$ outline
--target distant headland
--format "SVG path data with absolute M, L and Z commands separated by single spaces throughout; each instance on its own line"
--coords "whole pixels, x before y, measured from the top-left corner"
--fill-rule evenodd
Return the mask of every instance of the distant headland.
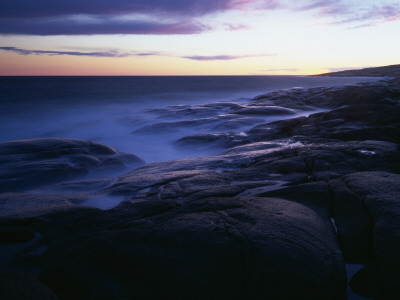
M 324 76 L 347 77 L 357 76 L 362 77 L 380 77 L 380 76 L 384 77 L 388 76 L 393 77 L 400 77 L 400 64 L 396 64 L 398 65 L 393 65 L 378 67 L 365 68 L 361 69 L 353 70 L 349 70 L 334 72 L 325 73 L 316 75 L 314 76 Z

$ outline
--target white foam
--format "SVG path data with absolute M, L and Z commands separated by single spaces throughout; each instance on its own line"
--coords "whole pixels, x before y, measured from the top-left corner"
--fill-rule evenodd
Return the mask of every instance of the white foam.
M 366 155 L 375 155 L 376 153 L 377 152 L 366 150 L 358 150 L 359 153 Z

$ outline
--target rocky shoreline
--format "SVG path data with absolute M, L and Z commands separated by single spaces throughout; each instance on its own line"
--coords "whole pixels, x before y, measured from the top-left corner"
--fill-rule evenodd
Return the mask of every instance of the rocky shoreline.
M 348 280 L 353 290 L 364 297 L 376 299 L 393 299 L 400 296 L 400 81 L 397 77 L 380 81 L 339 88 L 294 89 L 258 96 L 245 108 L 236 109 L 238 114 L 258 116 L 272 111 L 290 115 L 295 110 L 320 109 L 318 113 L 257 125 L 244 132 L 231 131 L 187 136 L 175 142 L 177 147 L 215 147 L 223 149 L 219 155 L 148 164 L 135 155 L 121 153 L 107 146 L 91 142 L 69 139 L 41 139 L 0 143 L 0 159 L 3 167 L 0 173 L 0 254 L 19 244 L 18 250 L 2 259 L 0 294 L 1 299 L 305 299 L 346 299 Z M 120 203 L 111 209 L 103 210 L 92 206 L 93 198 Z M 346 278 L 346 263 L 357 263 L 365 266 L 351 278 Z

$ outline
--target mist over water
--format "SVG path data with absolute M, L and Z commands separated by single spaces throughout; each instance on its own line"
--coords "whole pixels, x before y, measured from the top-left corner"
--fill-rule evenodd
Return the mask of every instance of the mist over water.
M 295 87 L 306 88 L 325 86 L 338 86 L 376 80 L 376 78 L 345 78 L 282 76 L 195 76 L 173 77 L 0 77 L 0 124 L 1 128 L 0 141 L 5 141 L 46 137 L 62 137 L 96 141 L 113 147 L 120 151 L 133 153 L 141 157 L 147 162 L 152 162 L 216 154 L 219 149 L 182 149 L 175 147 L 173 143 L 184 136 L 201 133 L 246 130 L 257 124 L 285 118 L 281 116 L 258 116 L 252 119 L 243 118 L 243 125 L 239 128 L 224 127 L 229 122 L 229 114 L 222 108 L 209 113 L 179 114 L 180 109 L 190 110 L 199 106 L 220 102 L 229 102 L 245 104 L 252 98 L 258 95 L 273 91 Z M 310 113 L 298 111 L 298 116 Z M 159 108 L 165 108 L 160 114 Z

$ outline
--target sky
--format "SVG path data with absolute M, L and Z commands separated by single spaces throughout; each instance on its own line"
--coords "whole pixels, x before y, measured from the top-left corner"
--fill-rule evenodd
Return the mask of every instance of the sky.
M 307 75 L 349 69 L 400 64 L 400 0 L 394 0 L 85 0 L 0 0 L 0 75 Z

